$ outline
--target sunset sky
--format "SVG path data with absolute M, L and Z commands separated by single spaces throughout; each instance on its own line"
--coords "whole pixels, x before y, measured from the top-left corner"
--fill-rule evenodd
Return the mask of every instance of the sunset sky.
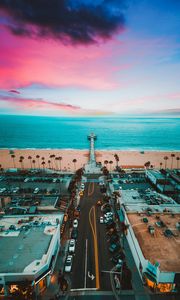
M 118 113 L 135 113 L 159 111 L 169 109 L 178 109 L 180 105 L 180 0 L 174 0 L 66 0 L 37 0 L 27 1 L 19 0 L 0 0 L 0 113 L 7 114 L 54 115 L 100 115 Z

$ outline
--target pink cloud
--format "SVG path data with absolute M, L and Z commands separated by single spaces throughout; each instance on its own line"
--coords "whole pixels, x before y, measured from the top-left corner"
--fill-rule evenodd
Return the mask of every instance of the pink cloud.
M 101 47 L 101 45 L 81 46 L 66 46 L 56 42 L 48 40 L 44 41 L 34 39 L 22 38 L 17 36 L 13 36 L 1 26 L 1 37 L 0 78 L 0 88 L 9 88 L 14 89 L 18 87 L 36 83 L 53 86 L 75 86 L 93 89 L 113 89 L 117 86 L 117 82 L 113 79 L 115 69 L 110 58 L 111 56 L 113 45 L 113 40 L 112 44 Z M 127 68 L 127 65 L 121 65 L 117 70 Z

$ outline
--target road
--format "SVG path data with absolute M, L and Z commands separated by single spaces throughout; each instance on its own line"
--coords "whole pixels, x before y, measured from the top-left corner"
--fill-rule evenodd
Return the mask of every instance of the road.
M 87 182 L 85 187 L 85 191 L 83 197 L 81 198 L 80 205 L 81 211 L 79 224 L 78 229 L 78 237 L 76 245 L 76 250 L 74 258 L 73 265 L 71 281 L 72 282 L 71 287 L 72 290 L 84 289 L 111 290 L 110 280 L 109 273 L 105 273 L 101 271 L 109 271 L 113 266 L 110 260 L 108 249 L 108 245 L 105 236 L 105 224 L 100 224 L 99 220 L 101 215 L 101 208 L 96 204 L 98 200 L 102 198 L 98 183 L 94 182 Z M 88 179 L 92 178 L 96 179 L 99 177 L 96 175 L 91 176 L 89 175 Z

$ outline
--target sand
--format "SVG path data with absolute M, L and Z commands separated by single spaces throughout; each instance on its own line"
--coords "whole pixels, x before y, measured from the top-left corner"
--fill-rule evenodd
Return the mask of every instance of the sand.
M 22 168 L 22 163 L 19 162 L 20 156 L 24 156 L 23 162 L 23 168 L 31 168 L 31 166 L 36 168 L 43 167 L 42 162 L 45 161 L 44 167 L 47 168 L 60 169 L 60 167 L 62 171 L 74 171 L 74 170 L 84 166 L 88 162 L 89 156 L 89 150 L 70 150 L 56 149 L 52 150 L 44 149 L 18 149 L 14 150 L 14 156 L 15 154 L 14 162 L 9 149 L 0 149 L 0 161 L 1 167 L 5 169 L 10 168 Z M 136 151 L 111 151 L 99 151 L 95 151 L 96 155 L 96 161 L 104 164 L 104 160 L 113 161 L 113 163 L 107 165 L 108 169 L 113 169 L 116 165 L 114 154 L 117 153 L 119 157 L 119 165 L 125 168 L 139 168 L 144 166 L 145 162 L 150 161 L 151 165 L 156 168 L 160 168 L 160 163 L 164 164 L 161 166 L 164 167 L 165 163 L 164 157 L 166 156 L 170 159 L 167 160 L 167 168 L 171 168 L 172 162 L 171 153 L 175 154 L 175 157 L 173 159 L 173 167 L 177 169 L 177 162 L 176 157 L 180 157 L 180 152 L 156 151 L 146 151 L 142 152 Z M 50 158 L 50 155 L 55 155 L 55 157 L 62 157 L 61 163 L 54 158 Z M 75 158 L 77 161 L 76 163 L 72 163 Z M 27 159 L 30 155 L 33 159 Z M 40 155 L 39 159 L 35 156 Z M 49 159 L 51 162 L 47 163 Z M 32 162 L 35 160 L 35 163 Z

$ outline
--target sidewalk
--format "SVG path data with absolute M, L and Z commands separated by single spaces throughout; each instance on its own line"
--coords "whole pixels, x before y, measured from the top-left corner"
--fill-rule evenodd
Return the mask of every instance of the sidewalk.
M 59 285 L 58 280 L 59 271 L 62 270 L 63 272 L 64 264 L 67 255 L 68 249 L 68 233 L 69 231 L 67 227 L 65 235 L 62 240 L 62 243 L 59 254 L 58 255 L 55 267 L 53 274 L 51 278 L 51 281 L 48 287 L 42 294 L 37 297 L 37 300 L 46 300 L 57 299 L 59 299 L 54 297 L 58 294 L 62 295 L 63 294 L 61 290 Z M 65 298 L 63 297 L 61 296 L 61 299 Z

